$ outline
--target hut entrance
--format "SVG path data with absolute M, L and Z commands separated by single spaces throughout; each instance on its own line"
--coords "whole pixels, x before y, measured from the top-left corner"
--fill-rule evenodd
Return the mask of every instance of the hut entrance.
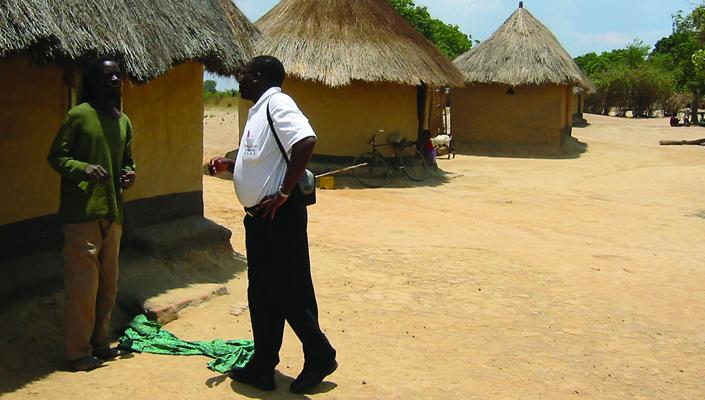
M 418 123 L 417 136 L 416 140 L 418 141 L 422 140 L 422 134 L 426 127 L 426 122 L 427 94 L 427 87 L 424 83 L 420 83 L 422 84 L 417 86 L 417 119 Z
M 449 88 L 436 88 L 429 94 L 430 108 L 428 115 L 428 128 L 432 136 L 443 135 L 448 135 L 450 130 L 449 93 Z

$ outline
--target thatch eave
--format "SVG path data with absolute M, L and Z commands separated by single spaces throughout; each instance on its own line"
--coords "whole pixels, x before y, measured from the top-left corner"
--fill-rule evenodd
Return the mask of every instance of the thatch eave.
M 196 61 L 203 64 L 207 70 L 226 75 L 236 73 L 255 54 L 254 45 L 259 36 L 259 31 L 239 10 L 231 0 L 187 0 L 176 2 L 165 0 L 125 0 L 121 2 L 110 2 L 106 0 L 5 0 L 0 5 L 0 58 L 28 56 L 40 63 L 80 66 L 87 61 L 100 56 L 110 56 L 117 59 L 125 72 L 134 82 L 144 83 L 165 73 L 175 66 L 188 61 Z
M 464 76 L 466 83 L 502 84 L 512 86 L 537 86 L 554 84 L 580 87 L 588 91 L 594 90 L 594 86 L 552 33 L 528 11 L 520 6 L 497 30 L 492 36 L 453 61 Z
M 429 41 L 408 24 L 392 7 L 387 0 L 357 0 L 353 2 L 342 0 L 283 0 L 255 23 L 262 32 L 262 39 L 256 44 L 259 54 L 270 54 L 280 59 L 285 65 L 288 75 L 302 80 L 318 82 L 329 87 L 347 86 L 356 80 L 371 83 L 395 83 L 403 85 L 463 86 L 463 77 L 448 58 L 444 55 Z

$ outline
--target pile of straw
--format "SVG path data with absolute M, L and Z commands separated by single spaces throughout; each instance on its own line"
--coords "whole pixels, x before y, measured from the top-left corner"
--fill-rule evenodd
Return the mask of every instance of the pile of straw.
M 257 47 L 259 53 L 274 55 L 283 62 L 289 75 L 305 80 L 317 81 L 331 87 L 347 85 L 355 80 L 369 82 L 392 82 L 408 85 L 426 84 L 431 86 L 462 85 L 462 76 L 448 59 L 428 40 L 407 23 L 405 19 L 385 0 L 283 0 L 256 23 L 264 37 Z
M 192 60 L 200 62 L 210 71 L 222 74 L 233 74 L 254 54 L 254 43 L 259 36 L 258 31 L 230 0 L 124 0 L 120 1 L 102 0 L 1 0 L 0 5 L 0 58 L 26 54 L 42 62 L 55 62 L 61 64 L 78 64 L 99 56 L 115 56 L 133 81 L 140 83 L 148 81 L 166 72 L 175 65 Z
M 488 39 L 457 58 L 454 63 L 464 75 L 466 83 L 479 83 L 504 84 L 512 86 L 557 84 L 562 85 L 577 86 L 590 91 L 594 91 L 594 86 L 548 28 L 520 5 L 519 9 Z

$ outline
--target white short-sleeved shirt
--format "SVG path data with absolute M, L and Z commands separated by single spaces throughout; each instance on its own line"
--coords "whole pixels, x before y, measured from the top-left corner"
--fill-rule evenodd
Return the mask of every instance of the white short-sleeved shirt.
M 240 145 L 235 163 L 233 179 L 236 194 L 241 204 L 245 207 L 251 207 L 260 203 L 265 196 L 276 194 L 282 184 L 287 168 L 286 162 L 283 157 L 269 126 L 267 118 L 267 108 L 268 104 L 277 134 L 290 160 L 292 146 L 304 138 L 316 136 L 310 124 L 291 97 L 281 92 L 281 88 L 273 87 L 266 91 L 249 111 L 247 121 L 243 131 Z

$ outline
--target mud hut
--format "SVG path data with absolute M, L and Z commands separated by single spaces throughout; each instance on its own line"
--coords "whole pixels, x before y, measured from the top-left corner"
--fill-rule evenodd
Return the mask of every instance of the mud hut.
M 576 107 L 572 107 L 574 87 L 592 91 L 592 84 L 546 26 L 537 20 L 520 2 L 519 7 L 491 37 L 456 59 L 454 63 L 465 76 L 466 87 L 454 90 L 451 96 L 451 127 L 457 142 L 469 144 L 476 150 L 507 151 L 517 147 L 523 149 L 559 148 L 571 134 L 573 114 Z
M 427 87 L 455 85 L 462 85 L 462 76 L 448 59 L 429 41 L 408 24 L 390 4 L 388 0 L 283 0 L 255 24 L 262 32 L 262 38 L 257 47 L 258 53 L 273 55 L 282 61 L 288 71 L 283 90 L 293 97 L 307 116 L 318 135 L 317 156 L 352 156 L 369 150 L 368 139 L 380 129 L 415 140 L 419 131 L 428 121 Z M 240 101 L 241 133 L 251 102 Z
M 572 121 L 573 126 L 578 126 L 587 124 L 587 120 L 585 120 L 584 116 L 585 96 L 590 93 L 593 93 L 593 91 L 588 91 L 585 89 L 578 86 L 572 88 L 571 107 L 572 117 Z
M 124 87 L 123 109 L 130 117 L 135 130 L 134 155 L 139 171 L 138 181 L 126 195 L 125 230 L 191 216 L 202 216 L 203 68 L 222 74 L 235 73 L 252 54 L 258 32 L 230 0 L 188 0 L 176 2 L 159 0 L 109 2 L 100 0 L 61 1 L 57 0 L 7 0 L 0 3 L 0 86 L 3 90 L 0 106 L 0 181 L 4 182 L 0 199 L 0 240 L 3 249 L 0 260 L 61 247 L 60 225 L 56 217 L 59 201 L 59 176 L 47 166 L 46 157 L 51 143 L 68 109 L 75 105 L 80 85 L 80 71 L 86 62 L 99 56 L 110 56 L 117 59 L 127 77 Z

